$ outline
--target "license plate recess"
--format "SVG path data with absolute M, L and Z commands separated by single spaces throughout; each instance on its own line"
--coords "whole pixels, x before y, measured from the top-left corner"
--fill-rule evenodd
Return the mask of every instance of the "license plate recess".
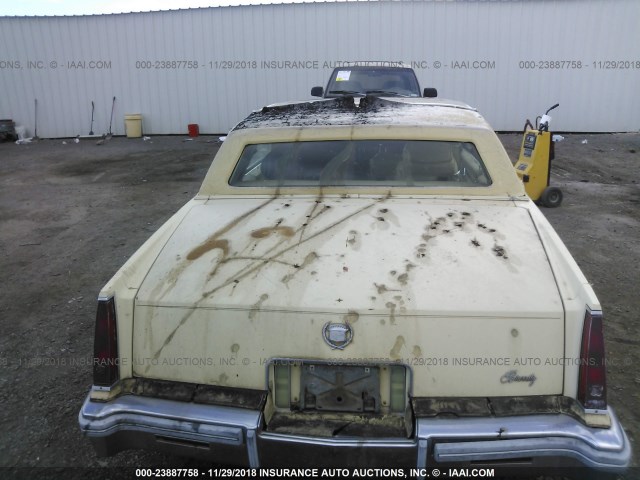
M 310 410 L 344 412 L 362 412 L 379 413 L 381 408 L 380 389 L 380 374 L 379 367 L 375 366 L 304 364 L 301 371 L 300 388 L 301 410 Z

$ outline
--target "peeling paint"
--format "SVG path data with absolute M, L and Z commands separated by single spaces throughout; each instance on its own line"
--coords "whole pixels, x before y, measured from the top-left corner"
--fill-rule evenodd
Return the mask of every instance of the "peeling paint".
M 422 357 L 422 351 L 419 345 L 414 345 L 412 352 L 412 355 L 415 357 Z
M 231 347 L 231 352 L 235 354 L 236 353 L 239 351 L 240 347 L 237 343 L 234 343 Z

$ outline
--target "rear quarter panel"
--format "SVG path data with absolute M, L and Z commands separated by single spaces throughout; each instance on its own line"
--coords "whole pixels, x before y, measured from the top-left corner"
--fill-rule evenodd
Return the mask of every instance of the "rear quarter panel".
M 564 389 L 564 395 L 575 398 L 577 394 L 579 365 L 583 325 L 586 309 L 601 312 L 602 308 L 591 286 L 566 247 L 558 235 L 542 213 L 531 200 L 527 205 L 520 207 L 528 209 L 546 252 L 563 302 L 565 313 L 565 358 L 567 362 L 565 366 Z

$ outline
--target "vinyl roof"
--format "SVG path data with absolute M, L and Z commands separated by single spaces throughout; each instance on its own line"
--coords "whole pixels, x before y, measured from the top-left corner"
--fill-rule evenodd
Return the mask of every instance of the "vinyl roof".
M 234 127 L 233 131 L 254 128 L 271 128 L 352 125 L 401 125 L 491 128 L 480 114 L 473 107 L 458 101 L 435 98 L 384 98 L 369 96 L 361 98 L 346 96 L 338 98 L 289 103 L 273 104 L 254 112 Z

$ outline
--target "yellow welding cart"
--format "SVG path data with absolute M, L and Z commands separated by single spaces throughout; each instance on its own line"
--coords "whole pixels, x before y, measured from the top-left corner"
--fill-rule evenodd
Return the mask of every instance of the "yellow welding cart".
M 536 129 L 525 127 L 522 143 L 518 160 L 515 166 L 517 174 L 524 184 L 526 193 L 534 201 L 551 208 L 560 206 L 563 198 L 562 192 L 558 187 L 550 186 L 550 180 L 551 162 L 554 158 L 554 145 L 551 132 L 547 131 L 550 118 L 548 112 L 559 105 L 555 105 L 547 111 L 545 115 L 541 117 L 540 126 Z M 528 125 L 533 125 L 527 120 Z

